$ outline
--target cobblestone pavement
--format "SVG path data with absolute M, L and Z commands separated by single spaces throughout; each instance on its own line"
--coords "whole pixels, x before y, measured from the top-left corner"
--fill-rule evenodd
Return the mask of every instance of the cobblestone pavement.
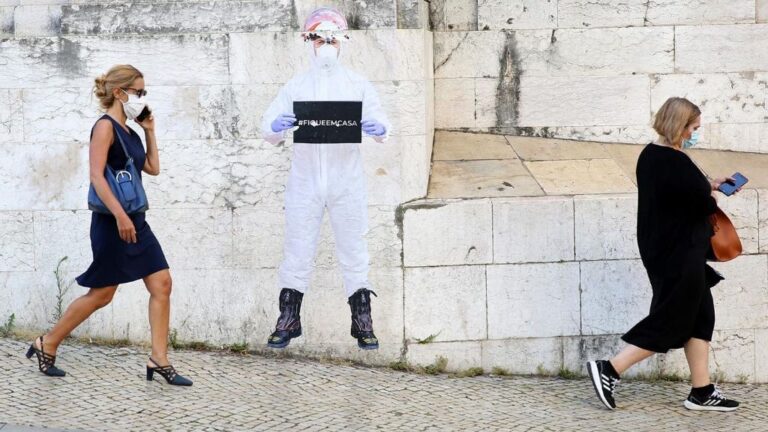
M 618 391 L 619 410 L 611 412 L 600 407 L 587 379 L 570 380 L 528 377 L 492 377 L 458 378 L 403 373 L 387 370 L 291 359 L 206 352 L 174 352 L 172 357 L 177 368 L 196 382 L 192 388 L 176 388 L 160 382 L 147 382 L 143 377 L 146 353 L 139 348 L 112 348 L 76 345 L 61 346 L 58 365 L 69 372 L 67 378 L 48 378 L 37 371 L 36 364 L 23 358 L 26 343 L 0 338 L 0 432 L 5 422 L 10 431 L 16 425 L 92 431 L 243 431 L 247 430 L 416 431 L 577 431 L 612 430 L 633 431 L 694 430 L 768 431 L 768 385 L 722 385 L 723 391 L 744 403 L 741 409 L 732 413 L 699 413 L 686 411 L 681 405 L 689 387 L 683 383 L 622 382 Z

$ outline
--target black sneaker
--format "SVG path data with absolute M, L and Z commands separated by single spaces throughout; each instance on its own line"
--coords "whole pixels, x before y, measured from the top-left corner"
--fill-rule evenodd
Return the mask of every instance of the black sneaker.
M 684 402 L 684 407 L 690 410 L 707 411 L 721 411 L 726 412 L 735 410 L 741 405 L 737 401 L 728 399 L 721 394 L 719 390 L 716 387 L 709 396 L 705 398 L 699 398 L 695 396 L 693 390 Z
M 613 396 L 616 384 L 620 382 L 619 376 L 615 374 L 611 365 L 605 360 L 598 360 L 587 362 L 587 369 L 596 393 L 601 402 L 608 408 L 612 410 L 616 408 L 615 402 Z

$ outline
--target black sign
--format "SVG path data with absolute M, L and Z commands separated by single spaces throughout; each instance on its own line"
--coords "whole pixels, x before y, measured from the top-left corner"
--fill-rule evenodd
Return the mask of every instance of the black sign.
M 294 102 L 293 106 L 298 128 L 293 135 L 295 143 L 327 144 L 342 143 L 361 143 L 361 135 L 362 101 L 320 101 L 311 102 L 305 101 L 303 102 Z

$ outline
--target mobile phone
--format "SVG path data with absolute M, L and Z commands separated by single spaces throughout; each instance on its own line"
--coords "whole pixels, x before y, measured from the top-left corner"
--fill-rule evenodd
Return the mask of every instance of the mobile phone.
M 136 118 L 136 122 L 140 123 L 144 121 L 151 113 L 151 111 L 146 105 L 143 110 L 141 112 Z
M 736 192 L 740 188 L 745 185 L 748 181 L 748 179 L 740 173 L 736 172 L 731 177 L 734 181 L 731 183 L 730 181 L 722 183 L 718 188 L 721 192 L 727 196 L 729 196 Z

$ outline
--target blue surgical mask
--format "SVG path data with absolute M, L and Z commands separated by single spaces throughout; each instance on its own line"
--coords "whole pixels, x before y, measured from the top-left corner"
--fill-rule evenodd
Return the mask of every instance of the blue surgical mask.
M 687 139 L 683 141 L 683 148 L 686 149 L 693 147 L 696 145 L 700 137 L 700 134 L 698 130 L 697 130 L 692 133 L 691 138 Z

